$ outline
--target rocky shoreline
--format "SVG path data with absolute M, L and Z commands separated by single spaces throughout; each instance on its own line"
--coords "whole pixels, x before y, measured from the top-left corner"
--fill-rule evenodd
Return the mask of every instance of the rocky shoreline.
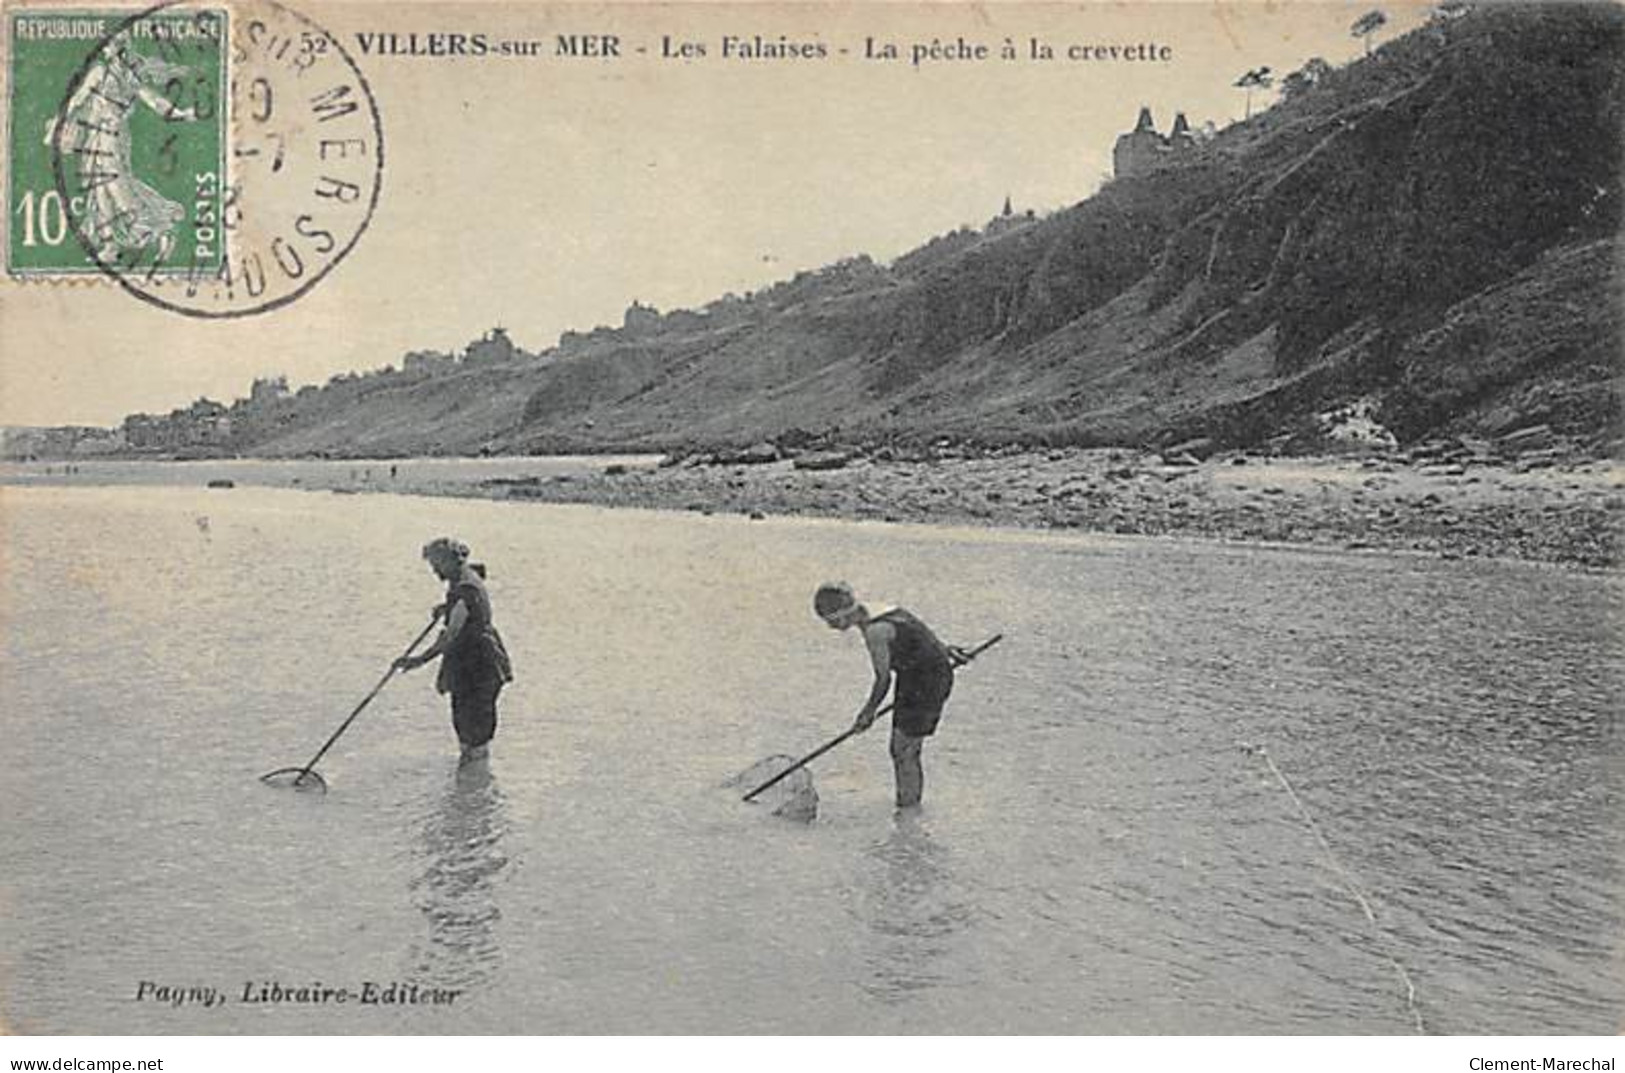
M 1117 449 L 1008 450 L 971 454 L 825 451 L 785 458 L 761 450 L 754 456 L 694 456 L 651 464 L 609 464 L 595 472 L 474 479 L 408 479 L 347 484 L 336 476 L 327 489 L 340 492 L 370 491 L 768 516 L 781 515 L 1080 531 L 1419 552 L 1449 558 L 1507 558 L 1593 568 L 1618 568 L 1625 525 L 1625 465 L 1617 461 L 1528 457 L 1510 459 L 1455 452 L 1368 454 L 1362 457 L 1273 457 L 1235 453 L 1208 457 Z

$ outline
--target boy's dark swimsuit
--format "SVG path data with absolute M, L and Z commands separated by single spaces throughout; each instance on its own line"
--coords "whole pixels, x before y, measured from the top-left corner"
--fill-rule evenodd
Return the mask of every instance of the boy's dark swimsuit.
M 953 662 L 948 649 L 925 624 L 908 611 L 899 608 L 886 611 L 870 620 L 874 623 L 886 622 L 893 627 L 894 635 L 889 644 L 892 667 L 896 674 L 893 727 L 912 737 L 921 738 L 933 735 L 940 720 L 944 704 L 951 693 L 954 679 Z
M 446 604 L 447 612 L 458 602 L 464 603 L 467 619 L 450 647 L 442 656 L 436 682 L 437 691 L 451 696 L 452 718 L 459 741 L 465 749 L 484 745 L 494 737 L 497 722 L 496 701 L 502 687 L 513 680 L 511 662 L 492 621 L 492 610 L 488 594 L 479 580 L 463 580 L 449 587 Z

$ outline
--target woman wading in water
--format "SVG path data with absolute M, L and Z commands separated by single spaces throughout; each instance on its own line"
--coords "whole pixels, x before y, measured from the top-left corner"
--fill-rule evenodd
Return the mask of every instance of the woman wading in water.
M 484 565 L 470 562 L 468 546 L 450 538 L 439 538 L 424 546 L 422 554 L 438 577 L 447 582 L 447 599 L 440 611 L 445 616 L 445 628 L 433 644 L 420 655 L 400 657 L 394 665 L 403 670 L 415 669 L 437 658 L 441 660 L 436 683 L 437 692 L 451 696 L 452 721 L 461 746 L 462 764 L 486 757 L 497 723 L 496 701 L 503 686 L 514 679 L 509 658 L 493 623 L 490 600 L 484 582 Z

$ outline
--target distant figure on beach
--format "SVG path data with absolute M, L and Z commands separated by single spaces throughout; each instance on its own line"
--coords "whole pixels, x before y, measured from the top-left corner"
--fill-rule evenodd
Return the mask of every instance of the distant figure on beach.
M 872 615 L 844 582 L 820 585 L 814 596 L 814 611 L 828 626 L 839 631 L 858 626 L 868 648 L 874 674 L 870 695 L 854 721 L 854 729 L 861 733 L 874 723 L 881 705 L 896 678 L 890 752 L 894 765 L 897 807 L 910 808 L 919 806 L 923 792 L 922 749 L 925 739 L 935 733 L 954 681 L 954 668 L 967 660 L 966 653 L 939 640 L 929 627 L 905 609 L 893 608 Z
M 461 763 L 484 759 L 496 730 L 498 694 L 514 678 L 509 657 L 494 625 L 483 565 L 469 562 L 470 548 L 461 542 L 444 536 L 428 543 L 421 552 L 436 575 L 448 584 L 446 601 L 436 612 L 444 617 L 445 627 L 433 644 L 420 655 L 399 657 L 394 665 L 403 671 L 415 669 L 437 658 L 441 660 L 436 683 L 437 692 L 451 697 L 452 722 L 461 746 Z

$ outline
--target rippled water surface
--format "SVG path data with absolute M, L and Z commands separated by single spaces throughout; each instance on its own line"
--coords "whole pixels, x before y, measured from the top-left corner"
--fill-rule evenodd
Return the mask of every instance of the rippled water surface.
M 1523 566 L 1164 542 L 248 489 L 4 488 L 4 749 L 0 751 L 0 1017 L 28 1032 L 1351 1032 L 1537 1033 L 1615 1032 L 1622 1022 L 1621 585 L 1616 577 Z M 961 676 L 940 734 L 928 746 L 926 808 L 895 817 L 883 731 L 848 742 L 816 765 L 820 818 L 800 826 L 741 803 L 719 783 L 767 754 L 805 752 L 846 727 L 868 684 L 861 645 L 812 619 L 809 593 L 830 575 L 916 611 L 951 640 L 1007 639 Z M 497 617 L 517 666 L 490 765 L 456 771 L 454 736 L 428 670 L 392 682 L 325 759 L 326 797 L 264 788 L 260 772 L 307 760 L 417 631 L 440 594 L 416 548 L 443 531 L 463 536 L 489 565 Z M 451 1006 L 252 1004 L 242 993 L 274 980 L 280 987 L 401 982 L 462 992 Z M 214 1010 L 136 999 L 142 980 L 226 995 Z

